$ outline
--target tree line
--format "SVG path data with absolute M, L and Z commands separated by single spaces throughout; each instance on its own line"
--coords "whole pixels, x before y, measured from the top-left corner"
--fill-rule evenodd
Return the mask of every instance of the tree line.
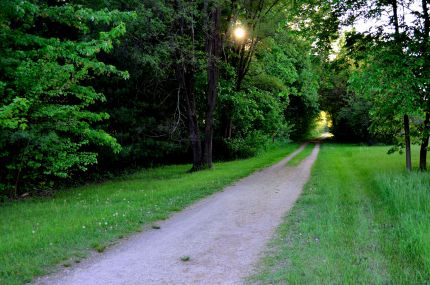
M 150 166 L 151 164 L 192 162 L 192 171 L 211 168 L 213 159 L 227 159 L 251 156 L 275 141 L 304 137 L 311 128 L 318 109 L 318 72 L 319 59 L 313 54 L 312 42 L 301 34 L 288 28 L 289 20 L 293 18 L 292 2 L 267 0 L 255 1 L 176 0 L 162 1 L 113 0 L 105 1 L 53 0 L 31 0 L 17 1 L 1 0 L 0 29 L 0 195 L 16 197 L 25 193 L 55 188 L 63 180 L 87 179 L 89 175 L 111 172 L 132 167 Z
M 405 151 L 405 163 L 408 170 L 412 170 L 411 143 L 420 145 L 419 168 L 426 171 L 429 136 L 429 88 L 430 84 L 429 67 L 429 33 L 430 29 L 429 0 L 373 0 L 371 1 L 354 1 L 353 5 L 343 10 L 338 8 L 338 13 L 342 14 L 344 22 L 353 21 L 369 22 L 373 23 L 368 32 L 359 32 L 352 30 L 344 34 L 341 40 L 341 49 L 335 60 L 329 63 L 323 85 L 321 93 L 321 104 L 332 114 L 335 135 L 346 140 L 358 140 L 372 142 L 384 142 L 394 145 L 390 152 Z M 338 102 L 336 106 L 333 102 Z
M 88 180 L 127 169 L 161 164 L 192 162 L 191 172 L 211 168 L 214 159 L 219 160 L 250 157 L 277 141 L 304 139 L 311 133 L 320 110 L 328 111 L 333 122 L 331 130 L 337 140 L 373 143 L 381 142 L 393 145 L 392 151 L 406 151 L 406 168 L 411 169 L 410 143 L 421 144 L 420 167 L 425 170 L 429 136 L 429 27 L 428 0 L 326 0 L 322 1 L 260 0 L 93 0 L 0 0 L 0 196 L 17 197 L 25 193 L 56 189 L 59 183 Z M 375 23 L 369 31 L 344 30 L 356 21 L 371 21 Z

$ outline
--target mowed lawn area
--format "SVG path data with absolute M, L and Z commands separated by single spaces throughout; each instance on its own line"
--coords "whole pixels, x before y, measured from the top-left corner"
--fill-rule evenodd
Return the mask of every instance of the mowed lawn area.
M 312 176 L 298 202 L 284 221 L 261 263 L 256 274 L 250 278 L 250 283 L 265 284 L 429 284 L 430 280 L 430 173 L 407 173 L 404 169 L 404 156 L 399 154 L 387 155 L 388 147 L 372 147 L 328 144 L 324 144 L 312 172 Z M 413 160 L 418 161 L 418 148 L 415 147 Z
M 248 175 L 257 170 L 270 165 L 280 160 L 297 148 L 298 144 L 287 144 L 267 151 L 253 158 L 215 164 L 214 169 L 193 173 L 187 173 L 190 165 L 169 166 L 141 171 L 133 175 L 100 184 L 95 184 L 83 187 L 61 191 L 52 198 L 43 198 L 0 204 L 0 284 L 20 284 L 31 281 L 33 277 L 47 273 L 59 265 L 67 267 L 87 256 L 91 249 L 102 251 L 112 242 L 134 232 L 142 230 L 158 220 L 166 219 L 171 213 L 182 209 L 193 202 L 217 191 L 237 180 Z

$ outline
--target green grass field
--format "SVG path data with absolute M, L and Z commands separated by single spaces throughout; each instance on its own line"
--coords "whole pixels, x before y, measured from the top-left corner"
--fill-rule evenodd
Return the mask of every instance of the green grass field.
M 388 147 L 365 147 L 327 144 L 323 145 L 318 159 L 313 169 L 312 176 L 297 204 L 285 219 L 276 236 L 269 246 L 266 257 L 262 260 L 256 274 L 250 278 L 250 283 L 265 284 L 429 284 L 430 280 L 430 174 L 416 172 L 409 174 L 404 171 L 404 157 L 397 154 L 387 156 Z M 417 163 L 419 152 L 415 149 L 414 158 Z
M 299 165 L 303 160 L 311 154 L 315 146 L 315 144 L 311 143 L 309 143 L 303 150 L 287 163 L 288 166 L 295 167 Z
M 171 166 L 146 170 L 114 181 L 61 191 L 52 198 L 34 199 L 0 205 L 0 284 L 19 284 L 31 281 L 33 277 L 44 274 L 55 269 L 57 265 L 70 266 L 74 262 L 78 262 L 93 249 L 101 252 L 109 244 L 131 233 L 142 230 L 158 220 L 166 219 L 172 212 L 180 210 L 195 201 L 220 190 L 227 185 L 255 171 L 278 161 L 296 149 L 298 145 L 291 144 L 271 150 L 250 159 L 215 164 L 214 169 L 193 173 L 187 173 L 190 165 Z

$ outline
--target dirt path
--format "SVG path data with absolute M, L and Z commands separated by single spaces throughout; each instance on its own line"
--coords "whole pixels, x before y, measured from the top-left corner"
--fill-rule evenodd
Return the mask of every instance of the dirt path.
M 128 284 L 240 284 L 242 279 L 249 274 L 275 229 L 280 223 L 282 217 L 294 204 L 310 174 L 310 169 L 316 158 L 319 150 L 318 144 L 310 155 L 297 168 L 286 167 L 286 163 L 301 150 L 304 146 L 274 166 L 265 169 L 239 181 L 235 184 L 214 195 L 195 204 L 161 224 L 161 229 L 147 231 L 136 235 L 101 255 L 88 260 L 71 269 L 37 280 L 35 284 L 81 285 L 86 284 Z M 186 262 L 180 260 L 184 256 L 189 256 L 190 260 Z

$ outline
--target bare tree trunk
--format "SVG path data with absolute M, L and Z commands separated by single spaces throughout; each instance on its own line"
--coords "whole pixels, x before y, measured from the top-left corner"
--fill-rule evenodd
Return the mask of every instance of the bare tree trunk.
M 205 145 L 203 159 L 204 163 L 207 168 L 212 168 L 213 137 L 213 117 L 216 103 L 218 87 L 218 76 L 219 78 L 218 62 L 221 51 L 220 21 L 220 8 L 217 3 L 210 7 L 209 17 L 208 34 L 206 45 L 208 60 L 208 81 L 207 104 L 205 127 Z M 207 1 L 204 5 L 208 5 Z

